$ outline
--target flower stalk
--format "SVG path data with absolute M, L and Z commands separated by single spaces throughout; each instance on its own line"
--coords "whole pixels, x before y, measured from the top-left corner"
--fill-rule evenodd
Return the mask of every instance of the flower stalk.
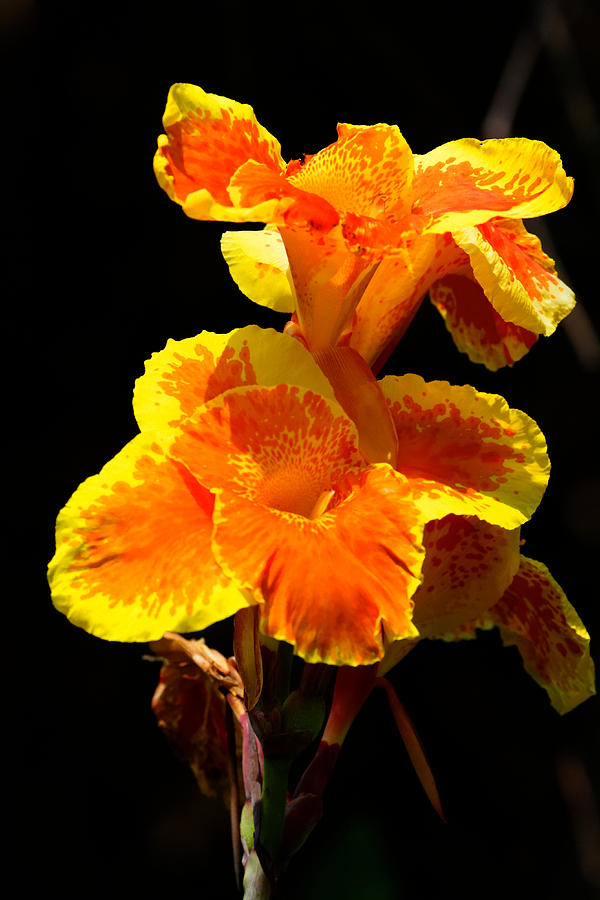
M 257 120 L 249 106 L 179 83 L 169 92 L 154 168 L 160 185 L 190 218 L 266 224 L 264 231 L 226 233 L 221 246 L 233 279 L 250 299 L 292 316 L 283 334 L 253 326 L 171 342 L 148 361 L 134 391 L 133 408 L 140 432 L 96 475 L 85 481 L 60 513 L 49 577 L 55 606 L 81 627 L 108 640 L 148 641 L 164 663 L 152 705 L 161 726 L 190 763 L 201 789 L 229 802 L 236 879 L 247 900 L 266 900 L 276 893 L 279 875 L 321 818 L 325 791 L 348 731 L 373 688 L 383 689 L 406 749 L 430 801 L 443 819 L 439 793 L 415 729 L 385 674 L 422 639 L 469 640 L 480 629 L 499 628 L 504 643 L 518 646 L 528 672 L 545 688 L 556 710 L 566 712 L 596 691 L 586 629 L 545 566 L 520 554 L 519 531 L 541 502 L 550 471 L 545 439 L 535 422 L 497 395 L 410 375 L 375 377 L 428 293 L 462 353 L 494 370 L 519 360 L 541 336 L 549 336 L 574 305 L 574 296 L 523 221 L 559 209 L 569 202 L 573 187 L 556 152 L 535 139 L 457 140 L 416 156 L 396 125 L 339 125 L 336 142 L 301 160 L 283 160 L 279 143 Z M 232 617 L 234 658 L 227 658 L 188 635 Z M 312 757 L 298 778 L 295 770 L 312 748 Z

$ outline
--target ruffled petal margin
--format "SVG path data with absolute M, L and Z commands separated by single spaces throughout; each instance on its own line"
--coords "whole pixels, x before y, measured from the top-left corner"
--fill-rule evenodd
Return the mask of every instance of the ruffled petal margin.
M 389 404 L 398 435 L 399 448 L 396 468 L 409 478 L 416 502 L 431 521 L 449 514 L 474 515 L 490 524 L 509 529 L 517 528 L 530 517 L 540 502 L 548 480 L 550 466 L 543 435 L 533 420 L 521 411 L 509 408 L 502 396 L 478 392 L 471 386 L 452 386 L 445 382 L 426 382 L 417 375 L 387 376 L 380 383 Z
M 196 482 L 184 466 L 171 460 L 152 436 L 138 435 L 96 475 L 84 481 L 58 516 L 56 539 L 57 550 L 48 570 L 54 605 L 75 624 L 100 637 L 120 641 L 146 641 L 160 639 L 166 631 L 189 632 L 199 630 L 255 602 L 232 583 L 215 560 L 211 548 L 213 496 Z
M 514 218 L 531 218 L 560 209 L 569 202 L 573 189 L 573 179 L 566 176 L 558 153 L 542 142 L 523 138 L 494 139 L 483 141 L 467 138 L 444 144 L 424 155 L 415 157 L 414 198 L 413 216 L 426 230 L 441 233 L 480 224 L 498 215 Z
M 296 653 L 308 662 L 336 665 L 367 665 L 383 658 L 385 637 L 390 640 L 418 635 L 411 621 L 411 597 L 419 583 L 423 552 L 420 541 L 423 525 L 403 478 L 383 464 L 347 480 L 347 495 L 323 514 L 313 520 L 260 506 L 225 493 L 220 495 L 215 510 L 215 544 L 221 564 L 265 599 L 259 626 L 262 633 L 294 645 Z
M 228 390 L 248 385 L 272 386 L 283 383 L 296 384 L 313 390 L 322 396 L 333 399 L 333 390 L 308 351 L 296 340 L 273 330 L 252 325 L 224 334 L 203 332 L 195 337 L 178 341 L 169 340 L 165 348 L 155 354 L 146 362 L 145 374 L 136 381 L 133 404 L 136 418 L 141 430 L 158 429 L 176 425 L 179 420 L 193 414 L 202 406 Z
M 190 194 L 203 189 L 217 202 L 226 206 L 232 206 L 227 189 L 231 178 L 238 168 L 251 159 L 267 166 L 276 172 L 285 170 L 279 142 L 258 123 L 251 107 L 217 95 L 207 93 L 195 85 L 179 83 L 171 86 L 162 123 L 167 134 L 160 136 L 154 165 L 158 182 L 174 201 L 183 205 Z
M 548 336 L 553 333 L 559 323 L 574 308 L 575 300 L 573 293 L 555 274 L 554 262 L 543 252 L 539 239 L 524 228 L 522 222 L 508 219 L 492 221 L 480 226 L 453 232 L 454 241 L 469 255 L 474 277 L 481 286 L 486 296 L 499 315 L 506 321 L 537 334 Z

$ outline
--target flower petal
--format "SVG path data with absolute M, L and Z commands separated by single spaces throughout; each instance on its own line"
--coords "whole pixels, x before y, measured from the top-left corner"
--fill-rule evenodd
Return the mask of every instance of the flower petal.
M 510 531 L 490 525 L 472 517 L 450 515 L 439 521 L 430 522 L 426 527 L 424 540 L 426 553 L 423 569 L 423 581 L 413 597 L 415 605 L 413 620 L 422 637 L 452 629 L 486 611 L 499 600 L 511 583 L 519 567 L 520 555 L 519 528 Z
M 302 335 L 311 351 L 324 350 L 336 344 L 343 332 L 349 325 L 357 305 L 375 270 L 375 265 L 348 251 L 342 237 L 340 228 L 336 227 L 325 235 L 314 229 L 306 231 L 290 228 L 280 229 L 290 264 L 290 269 L 296 293 L 296 311 Z
M 298 226 L 324 232 L 328 231 L 338 223 L 339 215 L 328 201 L 316 194 L 296 187 L 290 179 L 284 177 L 282 173 L 274 171 L 266 165 L 250 160 L 238 169 L 230 181 L 228 192 L 234 206 L 240 209 L 260 209 L 262 203 L 276 203 L 274 210 L 267 218 L 258 219 L 272 224 Z M 189 215 L 193 214 L 185 207 Z
M 223 566 L 264 597 L 265 605 L 260 620 L 260 632 L 294 645 L 296 653 L 307 661 L 338 665 L 366 665 L 383 658 L 384 634 L 391 640 L 418 634 L 411 622 L 411 596 L 419 582 L 422 551 L 419 540 L 423 525 L 403 478 L 383 464 L 351 479 L 352 492 L 332 509 L 313 520 L 246 501 L 229 493 L 220 495 L 215 515 L 215 548 Z
M 430 286 L 430 298 L 440 313 L 459 351 L 466 353 L 472 362 L 482 363 L 493 372 L 506 365 L 511 365 L 523 357 L 537 340 L 537 334 L 505 321 L 495 310 L 487 299 L 481 287 L 469 277 L 462 275 L 449 275 Z
M 413 157 L 408 145 L 397 127 L 384 124 L 360 126 L 339 123 L 337 141 L 313 155 L 307 155 L 302 163 L 291 164 L 288 170 L 290 182 L 297 187 L 326 199 L 338 212 L 347 211 L 372 217 L 391 216 L 399 218 L 410 211 L 412 200 Z
M 183 466 L 172 461 L 152 438 L 140 434 L 96 475 L 84 481 L 61 512 L 57 522 L 57 549 L 48 571 L 55 606 L 79 626 L 100 637 L 122 641 L 157 640 L 167 631 L 189 632 L 201 629 L 253 602 L 223 574 L 210 549 L 214 497 L 199 485 Z
M 505 646 L 515 644 L 522 655 L 526 671 L 548 692 L 553 706 L 561 713 L 567 712 L 595 693 L 594 666 L 589 654 L 589 635 L 560 587 L 543 564 L 523 557 L 519 571 L 503 598 L 487 613 L 487 622 L 498 625 Z
M 383 259 L 361 297 L 353 321 L 350 343 L 370 365 L 378 370 L 405 332 L 433 280 L 441 278 L 446 272 L 454 270 L 467 257 L 448 236 L 429 235 L 417 236 L 415 232 L 406 247 L 405 256 L 395 255 Z
M 233 173 L 248 160 L 256 160 L 276 172 L 285 170 L 285 165 L 281 157 L 279 142 L 258 123 L 251 107 L 226 98 L 204 92 L 201 88 L 188 84 L 175 84 L 170 89 L 162 123 L 168 135 L 160 135 L 155 162 L 155 173 L 160 184 L 174 201 L 183 204 L 190 194 L 203 189 L 220 204 L 232 206 L 227 189 Z
M 134 411 L 141 430 L 172 426 L 183 417 L 192 415 L 198 408 L 225 391 L 236 387 L 260 383 L 267 386 L 286 382 L 311 388 L 321 395 L 333 398 L 333 390 L 307 350 L 297 340 L 269 329 L 262 329 L 257 326 L 249 326 L 224 334 L 202 333 L 195 337 L 179 341 L 169 340 L 163 350 L 154 354 L 146 364 L 145 374 L 137 380 L 134 392 Z
M 415 175 L 413 185 L 415 201 L 413 212 L 428 230 L 440 233 L 480 224 L 499 214 L 515 218 L 535 217 L 564 207 L 570 200 L 573 188 L 573 180 L 565 175 L 559 155 L 542 142 L 520 138 L 481 140 L 465 139 L 449 142 L 422 156 L 415 156 Z
M 388 400 L 398 434 L 399 449 L 396 468 L 409 477 L 416 502 L 430 519 L 439 519 L 450 513 L 473 515 L 491 524 L 510 529 L 517 527 L 529 518 L 539 503 L 548 480 L 549 466 L 544 437 L 533 420 L 523 413 L 509 408 L 505 400 L 497 395 L 480 393 L 470 386 L 452 386 L 445 382 L 425 382 L 417 375 L 389 376 L 381 380 L 381 387 Z
M 231 276 L 242 292 L 251 300 L 279 312 L 293 313 L 295 309 L 295 293 L 286 251 L 281 236 L 276 228 L 268 227 L 261 231 L 245 231 L 225 232 L 221 239 L 221 250 L 228 265 Z
M 398 440 L 387 402 L 378 382 L 364 359 L 352 348 L 345 346 L 334 346 L 325 351 L 315 353 L 314 357 L 334 389 L 335 397 L 357 428 L 361 453 L 369 463 L 385 462 L 393 465 L 397 455 Z
M 446 640 L 475 636 L 475 628 L 488 629 L 498 625 L 505 646 L 516 645 L 522 657 L 526 671 L 546 690 L 555 709 L 562 714 L 567 712 L 595 693 L 594 666 L 589 653 L 589 635 L 564 593 L 543 563 L 522 557 L 518 573 L 500 601 L 480 618 L 444 636 Z
M 387 466 L 367 470 L 358 449 L 356 429 L 337 404 L 309 391 L 283 384 L 272 388 L 241 388 L 224 393 L 189 419 L 182 421 L 169 452 L 184 462 L 200 482 L 216 492 L 214 548 L 221 565 L 270 606 L 260 627 L 262 632 L 295 645 L 297 652 L 307 660 L 356 665 L 377 660 L 383 653 L 382 624 L 392 635 L 405 636 L 416 633 L 410 623 L 410 599 L 420 575 L 422 516 L 412 503 L 403 478 Z
M 236 492 L 250 501 L 309 518 L 322 493 L 336 484 L 343 475 L 363 468 L 366 464 L 358 449 L 358 438 L 355 427 L 338 404 L 301 387 L 280 384 L 274 387 L 241 387 L 222 394 L 188 418 L 180 421 L 174 431 L 169 454 L 181 461 L 202 484 L 212 491 L 223 489 Z
M 475 278 L 482 287 L 491 304 L 504 320 L 538 334 L 551 335 L 559 323 L 572 309 L 576 301 L 571 290 L 559 280 L 555 273 L 554 262 L 542 251 L 539 239 L 526 231 L 521 221 L 509 220 L 494 220 L 481 226 L 453 232 L 453 236 L 458 245 L 468 253 Z

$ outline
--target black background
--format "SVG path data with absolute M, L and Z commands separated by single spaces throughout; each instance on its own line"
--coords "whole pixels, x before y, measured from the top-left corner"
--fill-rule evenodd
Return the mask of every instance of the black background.
M 14 458 L 5 483 L 11 547 L 6 573 L 19 575 L 6 601 L 17 662 L 7 666 L 10 697 L 17 696 L 18 718 L 8 717 L 8 742 L 16 750 L 19 811 L 12 827 L 24 856 L 20 869 L 24 897 L 35 880 L 64 897 L 146 896 L 234 897 L 226 810 L 199 795 L 185 765 L 174 757 L 155 724 L 149 706 L 158 670 L 142 659 L 145 647 L 105 643 L 77 630 L 50 607 L 44 567 L 53 550 L 53 518 L 80 481 L 97 470 L 135 434 L 130 393 L 147 357 L 169 339 L 256 322 L 280 328 L 285 319 L 251 304 L 234 288 L 218 249 L 221 225 L 189 221 L 158 187 L 150 167 L 169 85 L 182 80 L 252 104 L 260 121 L 280 139 L 286 160 L 314 152 L 335 139 L 335 122 L 397 122 L 415 153 L 422 153 L 454 137 L 484 137 L 484 120 L 516 40 L 532 65 L 516 77 L 524 86 L 511 133 L 541 139 L 558 149 L 577 184 L 571 206 L 546 220 L 561 271 L 596 324 L 599 193 L 597 95 L 599 18 L 597 4 L 460 4 L 255 4 L 47 2 L 15 1 L 2 7 L 4 150 L 4 195 L 17 201 L 4 219 L 8 250 L 6 409 Z M 518 655 L 491 634 L 459 646 L 423 642 L 391 676 L 428 749 L 449 822 L 438 822 L 416 780 L 382 698 L 372 697 L 347 740 L 327 798 L 326 818 L 292 866 L 283 893 L 288 898 L 534 898 L 586 900 L 597 895 L 600 862 L 589 846 L 597 830 L 598 706 L 594 699 L 561 719 L 521 667 Z M 427 302 L 385 372 L 409 371 L 497 392 L 536 419 L 547 437 L 554 471 L 544 501 L 524 533 L 526 554 L 547 563 L 590 629 L 598 620 L 598 390 L 589 322 L 580 314 L 511 369 L 490 374 L 457 353 L 436 311 Z M 228 627 L 211 628 L 208 641 L 230 653 Z M 541 41 L 532 24 L 545 12 L 546 38 Z

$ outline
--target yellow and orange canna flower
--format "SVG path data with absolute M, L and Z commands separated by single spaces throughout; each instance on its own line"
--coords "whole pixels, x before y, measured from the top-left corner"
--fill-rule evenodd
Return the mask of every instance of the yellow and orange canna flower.
M 264 231 L 225 233 L 221 247 L 239 289 L 258 303 L 295 314 L 299 328 L 311 351 L 321 351 L 343 339 L 377 370 L 402 335 L 428 290 L 460 349 L 494 369 L 521 358 L 540 335 L 550 335 L 575 304 L 572 292 L 556 277 L 553 261 L 543 253 L 538 239 L 526 231 L 521 221 L 562 208 L 571 198 L 573 183 L 565 174 L 557 153 L 539 141 L 517 138 L 483 141 L 466 139 L 449 142 L 424 155 L 414 155 L 397 127 L 383 124 L 368 126 L 339 125 L 336 142 L 301 161 L 284 162 L 278 141 L 258 123 L 251 107 L 181 83 L 170 89 L 154 166 L 159 183 L 191 218 L 268 224 Z
M 427 523 L 467 515 L 507 536 L 497 567 L 477 582 L 483 596 L 467 587 L 468 611 L 459 621 L 484 614 L 502 595 L 514 576 L 519 556 L 511 533 L 532 515 L 545 489 L 549 468 L 544 439 L 534 422 L 496 396 L 441 382 L 425 383 L 419 376 L 386 377 L 379 385 L 398 438 L 396 456 L 388 462 L 369 461 L 362 451 L 360 429 L 336 399 L 331 384 L 301 343 L 286 335 L 252 326 L 223 335 L 206 334 L 169 344 L 151 358 L 134 392 L 134 409 L 141 432 L 99 474 L 83 482 L 57 518 L 57 552 L 49 567 L 54 604 L 79 626 L 107 639 L 133 641 L 158 640 L 165 631 L 194 632 L 243 608 L 258 604 L 260 632 L 291 644 L 306 661 L 356 666 L 379 661 L 390 643 L 419 637 L 413 611 L 427 561 Z M 466 551 L 460 564 L 478 581 L 477 567 Z

